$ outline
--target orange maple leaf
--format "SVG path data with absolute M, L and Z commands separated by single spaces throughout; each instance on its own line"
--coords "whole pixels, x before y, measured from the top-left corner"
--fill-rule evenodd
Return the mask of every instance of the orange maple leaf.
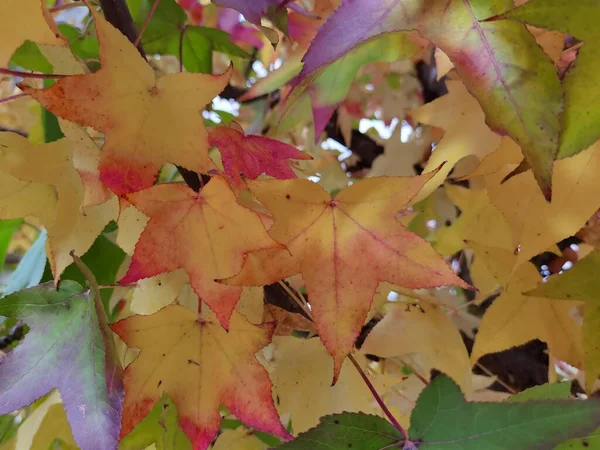
M 287 163 L 287 159 L 310 160 L 311 156 L 298 150 L 293 146 L 277 140 L 255 135 L 245 135 L 242 128 L 234 122 L 234 126 L 230 127 L 224 126 L 219 126 L 209 130 L 209 144 L 218 148 L 222 157 L 224 169 L 227 176 L 235 186 L 239 186 L 243 183 L 240 176 L 241 173 L 251 179 L 256 179 L 263 173 L 278 179 L 291 179 L 297 177 Z
M 225 179 L 215 175 L 199 194 L 181 183 L 162 184 L 127 196 L 128 201 L 150 218 L 136 246 L 128 272 L 119 282 L 124 284 L 183 268 L 189 276 L 192 287 L 199 296 L 216 314 L 223 326 L 227 328 L 229 319 L 242 291 L 241 287 L 223 285 L 213 280 L 232 276 L 240 271 L 246 253 L 266 248 L 281 247 L 270 238 L 257 214 L 239 205 L 233 192 Z
M 287 439 L 291 437 L 282 425 L 272 400 L 271 383 L 267 372 L 257 361 L 254 354 L 270 343 L 275 326 L 275 322 L 252 325 L 241 314 L 233 313 L 229 332 L 225 331 L 215 319 L 203 318 L 181 306 L 170 305 L 149 316 L 135 315 L 111 325 L 112 329 L 122 338 L 127 345 L 141 350 L 139 356 L 125 369 L 124 380 L 126 394 L 124 402 L 121 436 L 126 435 L 147 415 L 161 396 L 166 393 L 176 406 L 181 427 L 191 440 L 195 449 L 205 450 L 215 437 L 221 420 L 219 407 L 222 403 L 238 418 L 251 427 Z
M 334 382 L 363 325 L 379 282 L 385 281 L 410 288 L 426 288 L 444 285 L 470 286 L 454 274 L 442 258 L 426 241 L 409 231 L 396 219 L 398 212 L 407 207 L 409 202 L 434 173 L 417 177 L 382 177 L 363 180 L 344 190 L 333 199 L 322 187 L 307 180 L 276 180 L 248 182 L 249 188 L 274 216 L 274 225 L 268 230 L 272 238 L 288 247 L 284 249 L 267 249 L 249 255 L 240 274 L 223 281 L 230 285 L 263 285 L 272 283 L 298 273 L 302 274 L 320 338 L 334 359 Z
M 65 77 L 49 88 L 40 90 L 24 86 L 23 89 L 56 115 L 83 125 L 90 126 L 106 134 L 106 141 L 102 151 L 100 163 L 100 175 L 103 182 L 114 192 L 119 195 L 151 187 L 163 163 L 169 162 L 197 172 L 205 173 L 217 168 L 208 156 L 208 142 L 201 111 L 227 84 L 231 74 L 231 69 L 219 76 L 193 73 L 176 73 L 157 78 L 152 68 L 140 55 L 135 47 L 97 12 L 90 9 L 95 21 L 100 49 L 100 60 L 102 67 L 97 73 Z

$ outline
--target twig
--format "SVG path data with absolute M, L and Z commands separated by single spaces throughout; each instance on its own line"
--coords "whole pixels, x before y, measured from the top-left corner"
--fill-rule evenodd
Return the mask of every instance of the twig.
M 137 47 L 140 43 L 144 33 L 151 19 L 154 14 L 157 7 L 160 1 L 161 0 L 154 0 L 154 2 L 141 28 L 133 45 Z
M 481 364 L 481 363 L 477 362 L 475 365 L 490 377 L 495 377 L 497 382 L 505 388 L 509 393 L 513 394 L 513 395 L 518 393 L 517 391 L 498 377 L 494 375 L 491 371 Z
M 427 386 L 430 382 L 418 372 L 411 364 L 407 363 L 404 359 L 400 357 L 399 357 L 394 358 L 401 362 L 404 366 L 408 367 L 411 371 L 423 384 Z
M 278 282 L 282 287 L 288 294 L 297 304 L 306 314 L 309 319 L 314 322 L 311 312 L 308 308 L 304 301 L 301 300 L 284 282 L 280 281 Z
M 407 432 L 399 423 L 385 404 L 383 400 L 377 392 L 375 388 L 369 379 L 351 353 L 348 357 L 359 373 L 361 377 L 369 389 L 371 393 L 381 408 L 388 419 L 397 430 L 402 434 L 406 441 L 408 441 L 409 437 Z
M 47 79 L 51 79 L 64 78 L 70 75 L 58 74 L 49 74 L 30 72 L 26 72 L 8 69 L 6 68 L 0 68 L 0 74 L 4 74 L 24 78 Z

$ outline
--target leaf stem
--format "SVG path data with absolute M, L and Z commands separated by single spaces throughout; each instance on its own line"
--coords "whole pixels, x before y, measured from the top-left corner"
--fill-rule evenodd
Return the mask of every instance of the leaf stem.
M 25 78 L 45 79 L 49 79 L 64 78 L 70 75 L 58 74 L 49 74 L 29 72 L 18 71 L 5 68 L 0 68 L 0 74 L 4 74 L 14 76 Z
M 307 306 L 305 302 L 301 300 L 302 299 L 283 282 L 281 281 L 278 282 L 282 287 L 288 294 L 306 314 L 309 319 L 314 322 L 313 317 L 312 319 L 311 311 Z
M 357 370 L 373 396 L 381 408 L 388 419 L 397 430 L 402 434 L 406 441 L 409 441 L 409 437 L 407 432 L 399 423 L 395 418 L 391 412 L 387 407 L 382 399 L 369 379 L 352 354 L 349 354 L 348 357 Z
M 11 96 L 0 99 L 0 103 L 4 103 L 7 102 L 20 98 L 28 96 L 30 94 L 24 93 L 20 93 Z
M 137 47 L 140 43 L 143 35 L 160 1 L 161 0 L 154 0 L 154 2 L 141 28 L 138 34 L 134 43 L 134 47 L 135 45 Z

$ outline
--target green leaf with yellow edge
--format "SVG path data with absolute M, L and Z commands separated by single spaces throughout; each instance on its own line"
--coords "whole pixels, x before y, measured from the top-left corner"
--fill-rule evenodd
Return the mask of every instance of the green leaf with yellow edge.
M 179 426 L 177 411 L 174 404 L 167 395 L 163 395 L 156 403 L 154 407 L 151 411 L 131 432 L 121 439 L 119 446 L 119 450 L 134 450 L 143 449 L 155 443 L 157 450 L 192 450 L 191 442 Z
M 562 81 L 565 98 L 565 108 L 562 119 L 562 128 L 558 157 L 566 157 L 574 155 L 592 145 L 600 136 L 600 104 L 594 94 L 590 92 L 590 87 L 600 85 L 600 60 L 597 53 L 597 45 L 600 40 L 600 28 L 597 24 L 600 20 L 600 3 L 596 0 L 582 0 L 575 2 L 559 0 L 532 0 L 525 4 L 500 15 L 494 19 L 508 19 L 543 28 L 561 31 L 582 40 L 584 44 L 578 51 L 577 58 L 568 70 Z
M 583 343 L 585 355 L 586 389 L 591 392 L 594 383 L 600 374 L 600 334 L 598 330 L 600 326 L 600 281 L 598 274 L 600 267 L 600 251 L 594 251 L 576 263 L 574 267 L 560 275 L 550 277 L 547 282 L 535 289 L 529 291 L 524 294 L 539 297 L 545 297 L 549 299 L 574 301 L 579 300 L 585 302 L 584 311 L 583 334 Z

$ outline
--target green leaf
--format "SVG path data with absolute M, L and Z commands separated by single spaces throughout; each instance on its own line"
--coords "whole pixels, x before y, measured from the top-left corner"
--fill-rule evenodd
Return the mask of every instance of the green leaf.
M 402 435 L 388 422 L 380 417 L 361 413 L 346 413 L 331 415 L 322 418 L 319 425 L 301 434 L 294 440 L 276 447 L 277 449 L 294 450 L 346 450 L 350 449 L 363 450 L 381 450 L 385 448 L 402 448 L 400 444 L 403 440 Z
M 458 386 L 448 376 L 440 375 L 433 380 L 420 395 L 411 416 L 410 439 L 419 443 L 418 450 L 440 450 L 449 449 L 476 450 L 492 448 L 518 450 L 545 449 L 550 448 L 570 438 L 584 436 L 596 427 L 600 419 L 600 402 L 593 400 L 584 401 L 572 400 L 538 401 L 533 402 L 471 403 L 466 402 Z
M 529 388 L 507 399 L 506 402 L 510 402 L 514 403 L 538 400 L 561 400 L 570 398 L 571 383 L 570 381 L 568 382 L 560 382 L 540 385 Z
M 99 285 L 112 285 L 116 283 L 117 273 L 126 255 L 121 248 L 111 241 L 102 233 L 95 241 L 91 247 L 82 257 L 83 262 L 88 266 L 96 278 Z M 65 270 L 61 276 L 61 280 L 73 280 L 85 286 L 86 280 L 75 264 L 70 264 Z M 112 295 L 113 289 L 102 289 L 101 297 L 110 323 L 114 318 L 113 311 L 110 311 L 108 303 Z M 48 281 L 53 279 L 52 275 L 48 266 L 44 274 L 43 281 Z
M 595 0 L 581 0 L 575 3 L 562 0 L 532 0 L 525 4 L 501 15 L 496 18 L 508 19 L 532 25 L 537 27 L 561 31 L 584 41 L 584 45 L 580 48 L 575 63 L 571 65 L 562 81 L 565 94 L 565 108 L 562 120 L 563 126 L 558 154 L 559 158 L 572 156 L 593 144 L 600 136 L 600 105 L 593 93 L 593 89 L 600 85 L 600 60 L 597 55 L 597 44 L 600 39 L 600 29 L 597 24 L 600 19 L 600 4 Z
M 99 45 L 98 41 L 89 30 L 86 30 L 86 34 L 82 34 L 80 30 L 77 28 L 67 24 L 59 24 L 58 27 L 64 37 L 69 40 L 71 51 L 78 57 L 83 60 L 99 60 Z
M 12 274 L 4 291 L 4 295 L 8 295 L 25 288 L 36 286 L 41 281 L 46 263 L 45 245 L 47 236 L 46 230 L 43 230 L 39 235 L 34 243 L 25 254 L 19 263 L 16 269 Z
M 15 231 L 18 229 L 22 222 L 22 219 L 14 219 L 10 220 L 0 220 L 0 262 L 3 266 L 5 260 L 9 244 Z
M 188 438 L 179 426 L 178 417 L 176 408 L 169 397 L 163 395 L 146 418 L 137 425 L 132 432 L 125 436 L 119 443 L 119 450 L 133 450 L 144 449 L 155 443 L 157 450 L 192 450 L 192 445 Z
M 212 73 L 212 52 L 215 51 L 238 57 L 250 57 L 247 53 L 229 40 L 230 35 L 222 30 L 197 26 L 186 25 L 187 16 L 184 10 L 173 0 L 161 0 L 156 9 L 147 27 L 142 39 L 142 43 L 147 53 L 164 54 L 169 54 L 181 57 L 184 67 L 191 72 Z M 139 7 L 135 20 L 138 27 L 144 23 L 153 2 L 144 0 Z
M 33 71 L 48 73 L 53 73 L 53 67 L 43 55 L 39 49 L 38 45 L 30 41 L 25 41 L 15 52 L 12 57 L 10 62 L 15 65 Z

